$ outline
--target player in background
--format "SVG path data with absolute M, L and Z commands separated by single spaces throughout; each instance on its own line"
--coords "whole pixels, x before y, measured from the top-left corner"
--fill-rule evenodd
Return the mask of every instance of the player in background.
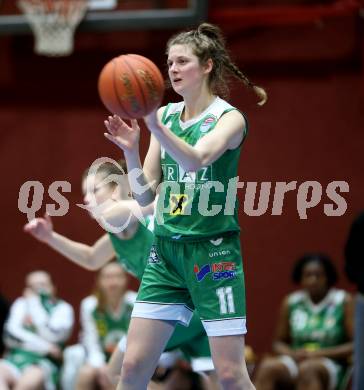
M 101 268 L 96 277 L 95 285 L 92 294 L 81 300 L 80 311 L 81 335 L 79 344 L 71 345 L 64 350 L 64 360 L 61 379 L 63 389 L 88 390 L 96 388 L 110 389 L 110 377 L 107 364 L 109 358 L 118 345 L 120 339 L 126 335 L 134 302 L 136 297 L 136 292 L 127 290 L 127 277 L 124 269 L 119 263 L 112 261 Z
M 46 244 L 71 261 L 88 270 L 97 270 L 113 259 L 116 255 L 117 259 L 127 271 L 139 280 L 141 280 L 149 255 L 154 236 L 152 232 L 154 207 L 153 203 L 143 207 L 130 197 L 130 189 L 127 177 L 121 172 L 126 172 L 125 162 L 121 161 L 121 168 L 115 163 L 106 162 L 99 166 L 96 173 L 85 172 L 82 185 L 84 196 L 84 203 L 89 206 L 90 216 L 95 217 L 103 217 L 108 224 L 117 227 L 123 226 L 129 221 L 125 229 L 118 233 L 106 233 L 91 246 L 70 239 L 54 231 L 51 218 L 47 215 L 42 218 L 37 218 L 26 224 L 24 230 L 40 241 Z M 213 364 L 206 334 L 198 315 L 194 315 L 188 330 L 182 326 L 178 327 L 166 348 L 169 351 L 180 349 L 186 358 L 191 361 L 193 370 L 199 372 L 208 372 L 213 381 Z M 109 368 L 112 377 L 119 376 L 122 361 L 125 349 L 125 342 L 121 341 L 118 347 L 114 352 L 110 361 Z M 168 366 L 173 363 L 174 354 L 164 354 L 160 364 Z M 87 190 L 87 180 L 91 180 L 94 184 L 91 192 Z M 144 219 L 144 224 L 136 217 L 141 215 Z M 117 181 L 110 181 L 109 177 L 118 177 Z M 110 198 L 114 201 L 110 207 Z
M 74 314 L 72 306 L 56 296 L 56 290 L 50 275 L 44 271 L 33 271 L 27 275 L 25 288 L 22 296 L 15 300 L 10 309 L 10 313 L 4 328 L 4 338 L 7 349 L 4 357 L 0 362 L 0 389 L 5 390 L 13 388 L 35 390 L 42 388 L 49 390 L 57 389 L 59 370 L 62 360 L 62 349 L 71 334 L 74 322 Z
M 256 384 L 257 390 L 268 390 L 296 388 L 304 390 L 308 389 L 330 390 L 339 389 L 349 360 L 353 352 L 353 299 L 348 292 L 334 287 L 337 280 L 337 272 L 331 260 L 327 257 L 318 253 L 312 253 L 304 256 L 296 261 L 292 271 L 292 281 L 299 286 L 298 290 L 287 295 L 283 301 L 279 315 L 273 347 L 276 356 L 264 359 L 258 369 L 256 375 Z

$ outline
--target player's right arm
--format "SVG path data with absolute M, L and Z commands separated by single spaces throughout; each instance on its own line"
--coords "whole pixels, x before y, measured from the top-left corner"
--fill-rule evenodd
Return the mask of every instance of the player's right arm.
M 291 347 L 290 324 L 289 298 L 290 296 L 286 296 L 281 305 L 278 317 L 278 321 L 275 332 L 273 344 L 273 350 L 276 354 L 281 355 L 287 355 L 291 357 L 296 361 L 300 361 L 308 357 L 307 352 L 303 349 L 294 349 Z
M 74 263 L 88 270 L 98 270 L 115 256 L 110 240 L 107 234 L 104 235 L 91 246 L 78 242 L 72 240 L 54 231 L 52 222 L 49 216 L 45 214 L 45 218 L 35 218 L 24 226 L 24 231 L 30 234 L 40 241 L 46 244 L 59 253 Z
M 306 351 L 301 349 L 293 350 L 291 346 L 290 328 L 289 321 L 290 323 L 289 304 L 289 297 L 287 296 L 283 301 L 279 312 L 278 321 L 275 332 L 273 346 L 273 351 L 280 355 L 286 355 L 290 356 L 297 361 L 301 361 L 303 359 L 307 357 Z
M 151 134 L 149 148 L 143 166 L 140 159 L 139 148 L 140 129 L 136 120 L 131 120 L 131 126 L 129 126 L 119 117 L 115 115 L 112 118 L 111 115 L 105 123 L 108 133 L 105 133 L 105 137 L 111 141 L 124 151 L 125 160 L 127 164 L 129 181 L 134 197 L 141 206 L 146 206 L 154 201 L 157 188 L 161 180 L 162 174 L 161 170 L 160 157 L 161 149 L 158 140 Z M 162 106 L 157 113 L 159 119 L 161 118 L 164 108 Z
M 276 327 L 273 344 L 273 349 L 275 353 L 281 354 L 285 354 L 290 355 L 291 351 L 290 344 L 289 346 L 290 341 L 289 332 L 289 312 L 288 297 L 286 297 L 282 303 L 280 309 L 278 317 L 278 321 Z

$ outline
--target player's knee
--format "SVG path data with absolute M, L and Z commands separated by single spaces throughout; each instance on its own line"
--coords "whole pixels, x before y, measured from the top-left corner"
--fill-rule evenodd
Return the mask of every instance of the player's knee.
M 45 381 L 45 377 L 44 373 L 42 369 L 34 366 L 35 367 L 31 367 L 27 368 L 23 375 L 20 379 L 17 386 L 17 390 L 33 390 L 42 387 Z
M 133 358 L 129 357 L 131 358 L 125 358 L 123 364 L 121 374 L 121 378 L 123 383 L 135 383 L 135 382 L 138 377 L 138 382 L 143 375 L 145 370 L 144 369 L 143 359 L 135 357 Z
M 272 358 L 266 358 L 260 364 L 257 372 L 257 376 L 275 378 L 280 376 L 284 374 L 282 364 L 278 359 Z
M 217 369 L 219 380 L 224 390 L 233 390 L 242 388 L 248 390 L 253 390 L 254 388 L 250 381 L 249 377 L 245 377 L 243 367 L 230 362 L 231 363 L 223 364 Z
M 256 372 L 255 377 L 255 384 L 258 390 L 270 390 L 274 389 L 285 390 L 292 390 L 294 387 L 294 380 L 286 366 L 277 358 L 265 358 L 259 365 Z
M 14 377 L 11 373 L 9 369 L 0 365 L 0 385 L 4 387 L 5 389 L 5 386 L 12 386 L 14 385 L 16 381 Z
M 323 385 L 327 384 L 329 379 L 328 374 L 326 370 L 320 361 L 316 359 L 310 359 L 302 362 L 299 366 L 298 378 L 298 382 L 305 383 L 309 383 L 313 381 L 320 381 Z
M 306 360 L 299 364 L 299 375 L 304 376 L 308 376 L 317 374 L 318 371 L 320 371 L 320 365 L 318 361 L 310 359 L 312 360 Z

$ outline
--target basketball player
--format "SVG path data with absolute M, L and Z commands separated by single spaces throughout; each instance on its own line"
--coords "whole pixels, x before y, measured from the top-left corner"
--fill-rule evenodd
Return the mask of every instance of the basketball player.
M 116 254 L 118 260 L 128 272 L 141 281 L 153 240 L 152 226 L 153 222 L 152 214 L 154 209 L 153 203 L 141 208 L 135 200 L 129 199 L 130 188 L 126 175 L 120 175 L 121 169 L 115 164 L 106 162 L 100 166 L 94 178 L 94 190 L 92 194 L 87 192 L 87 177 L 85 173 L 83 181 L 84 202 L 89 206 L 94 195 L 99 211 L 109 224 L 116 226 L 123 226 L 131 214 L 130 222 L 122 232 L 117 234 L 106 233 L 91 246 L 72 240 L 54 231 L 51 219 L 47 214 L 44 218 L 37 218 L 26 224 L 24 230 L 40 241 L 46 244 L 73 262 L 88 270 L 98 270 L 114 258 Z M 188 329 L 182 326 L 178 326 L 166 349 L 168 351 L 180 349 L 186 358 L 191 361 L 193 370 L 197 372 L 209 372 L 214 370 L 206 333 L 197 314 L 195 314 Z M 121 364 L 126 342 L 121 340 L 119 347 L 114 353 L 111 360 L 110 370 L 112 374 L 120 373 Z M 137 219 L 135 208 L 141 209 L 141 213 L 145 218 L 145 225 Z M 114 175 L 118 175 L 120 182 L 118 186 L 116 182 L 106 183 L 106 179 Z M 113 198 L 115 202 L 113 206 L 108 208 L 104 208 L 105 201 Z M 126 172 L 125 164 L 122 160 L 121 165 L 122 170 Z
M 247 125 L 245 118 L 238 110 L 217 95 L 226 92 L 225 73 L 229 73 L 254 90 L 261 99 L 259 105 L 264 104 L 267 97 L 264 90 L 252 84 L 231 61 L 224 46 L 224 40 L 219 29 L 215 26 L 204 23 L 195 30 L 181 33 L 171 38 L 167 44 L 168 72 L 172 87 L 184 100 L 178 103 L 171 103 L 146 117 L 145 122 L 151 134 L 150 146 L 142 168 L 139 153 L 139 142 L 140 130 L 135 119 L 129 126 L 117 116 L 109 117 L 105 124 L 108 131 L 105 136 L 124 151 L 129 173 L 135 169 L 139 170 L 140 176 L 130 182 L 136 199 L 142 205 L 148 205 L 155 197 L 157 186 L 161 183 L 155 222 L 155 240 L 152 249 L 154 255 L 145 270 L 129 328 L 127 347 L 122 369 L 120 386 L 123 390 L 136 389 L 145 389 L 163 350 L 177 323 L 187 325 L 196 307 L 208 335 L 214 364 L 223 389 L 255 389 L 249 378 L 244 359 L 244 335 L 246 331 L 245 294 L 235 194 L 228 196 L 228 184 L 236 178 L 241 145 L 246 135 Z M 203 204 L 206 199 L 210 200 L 216 212 Z M 224 213 L 225 204 L 232 205 L 230 212 Z M 139 190 L 144 187 L 149 189 L 143 192 Z
M 353 300 L 350 294 L 344 290 L 335 287 L 338 277 L 333 261 L 325 255 L 318 253 L 308 253 L 297 260 L 292 271 L 292 281 L 300 288 L 285 297 L 281 305 L 273 345 L 275 356 L 264 358 L 255 373 L 256 386 L 258 390 L 293 389 L 308 390 L 312 389 L 323 390 L 334 390 L 345 388 L 342 383 L 347 365 L 353 354 Z

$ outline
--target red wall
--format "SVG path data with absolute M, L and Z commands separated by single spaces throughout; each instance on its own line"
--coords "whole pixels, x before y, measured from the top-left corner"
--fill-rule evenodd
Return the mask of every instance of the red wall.
M 348 205 L 346 213 L 339 217 L 327 217 L 322 206 L 330 200 L 324 195 L 319 205 L 308 211 L 308 219 L 299 219 L 296 206 L 297 190 L 287 194 L 282 216 L 272 216 L 268 211 L 264 216 L 250 217 L 240 210 L 247 286 L 249 342 L 259 353 L 269 349 L 278 307 L 283 296 L 293 289 L 290 279 L 291 267 L 297 257 L 307 251 L 324 251 L 333 257 L 341 273 L 340 286 L 350 288 L 342 273 L 343 247 L 351 220 L 363 208 L 364 190 L 362 177 L 363 115 L 363 72 L 361 64 L 362 41 L 356 18 L 344 18 L 317 25 L 269 29 L 265 28 L 245 30 L 235 26 L 224 26 L 233 56 L 251 79 L 265 87 L 270 99 L 264 108 L 257 107 L 255 96 L 237 82 L 233 83 L 231 102 L 249 115 L 250 133 L 243 150 L 240 166 L 241 181 L 264 182 L 316 180 L 324 187 L 333 180 L 349 182 L 350 192 L 344 195 Z M 22 232 L 26 217 L 17 209 L 19 187 L 27 180 L 40 180 L 46 188 L 55 180 L 68 180 L 72 186 L 72 192 L 65 195 L 71 204 L 67 216 L 54 218 L 55 229 L 71 238 L 90 244 L 104 232 L 75 204 L 81 202 L 80 174 L 97 157 L 106 156 L 119 158 L 118 150 L 103 138 L 103 119 L 107 114 L 98 99 L 96 87 L 97 75 L 104 63 L 119 53 L 136 52 L 149 57 L 164 68 L 164 43 L 170 32 L 146 32 L 98 34 L 83 33 L 77 35 L 76 52 L 70 58 L 56 59 L 42 58 L 32 54 L 32 39 L 28 37 L 0 37 L 0 126 L 0 159 L 2 172 L 1 211 L 2 220 L 0 289 L 11 300 L 21 293 L 25 274 L 35 268 L 44 268 L 52 273 L 61 296 L 75 305 L 91 290 L 94 275 L 72 264 Z M 144 154 L 150 137 L 145 130 L 142 136 L 142 149 Z M 245 190 L 239 190 L 239 198 L 243 203 Z M 52 201 L 45 195 L 44 205 Z M 178 99 L 169 92 L 166 98 Z

